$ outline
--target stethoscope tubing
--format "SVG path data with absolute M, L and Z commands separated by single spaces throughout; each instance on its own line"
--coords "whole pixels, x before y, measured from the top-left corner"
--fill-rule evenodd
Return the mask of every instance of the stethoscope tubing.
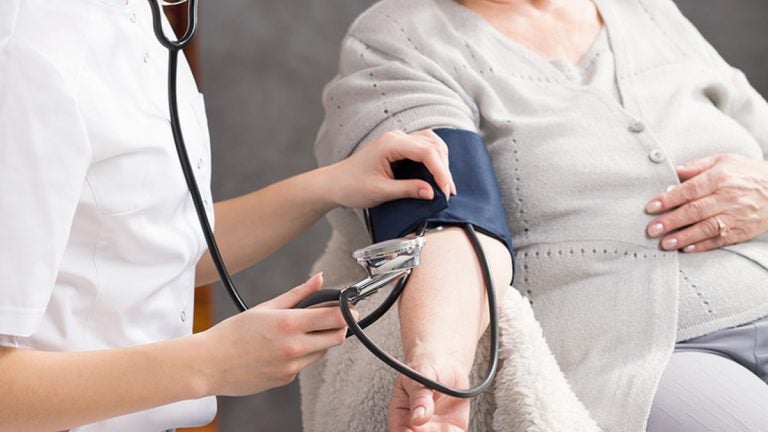
M 353 333 L 357 338 L 369 351 L 386 364 L 405 376 L 431 389 L 455 398 L 472 398 L 485 391 L 495 378 L 498 369 L 499 357 L 499 331 L 496 295 L 486 256 L 476 232 L 471 224 L 464 224 L 463 227 L 480 261 L 488 298 L 490 337 L 490 363 L 484 379 L 477 385 L 468 389 L 458 389 L 444 385 L 421 374 L 385 352 L 365 334 L 361 325 L 355 319 L 351 312 L 351 306 L 350 291 L 341 290 L 339 304 L 344 318 L 349 328 L 348 336 Z M 407 276 L 398 282 L 397 292 L 393 291 L 379 308 L 369 315 L 369 317 L 380 311 L 380 315 L 392 306 L 401 293 L 405 284 Z M 383 305 L 389 305 L 383 310 Z
M 498 369 L 499 355 L 499 331 L 495 292 L 486 256 L 472 224 L 464 224 L 464 228 L 480 261 L 488 297 L 490 329 L 490 364 L 485 378 L 480 384 L 465 390 L 448 387 L 426 377 L 380 349 L 362 330 L 377 320 L 392 307 L 404 289 L 410 275 L 408 272 L 400 279 L 381 305 L 358 323 L 351 312 L 352 299 L 350 290 L 341 290 L 338 294 L 338 303 L 348 327 L 347 337 L 355 335 L 368 350 L 385 363 L 405 376 L 427 387 L 450 396 L 461 398 L 472 398 L 484 391 L 492 382 Z M 236 287 L 225 265 L 217 244 L 185 145 L 178 109 L 177 84 L 178 53 L 191 42 L 197 27 L 197 0 L 188 0 L 188 27 L 183 37 L 176 41 L 169 39 L 163 31 L 159 0 L 148 0 L 152 10 L 154 31 L 160 43 L 169 50 L 168 77 L 168 96 L 171 127 L 175 145 L 186 184 L 189 190 L 211 258 L 222 282 L 236 307 L 242 312 L 249 309 Z
M 190 192 L 206 243 L 214 265 L 221 280 L 236 307 L 242 312 L 249 309 L 236 287 L 225 265 L 215 238 L 186 148 L 183 136 L 178 108 L 177 85 L 178 53 L 191 42 L 197 27 L 197 0 L 189 0 L 188 13 L 188 28 L 183 37 L 178 41 L 172 41 L 164 33 L 162 27 L 161 10 L 157 0 L 149 0 L 153 16 L 153 23 L 154 31 L 158 39 L 169 51 L 168 80 L 168 90 L 169 108 L 172 132 L 176 149 L 187 186 Z

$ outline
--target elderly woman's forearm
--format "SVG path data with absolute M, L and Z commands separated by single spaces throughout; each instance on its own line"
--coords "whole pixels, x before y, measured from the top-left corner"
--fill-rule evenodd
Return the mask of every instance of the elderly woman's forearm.
M 480 263 L 466 234 L 459 228 L 451 228 L 443 231 L 430 233 L 422 255 L 422 263 L 414 272 L 408 286 L 400 300 L 399 309 L 404 350 L 408 363 L 426 357 L 446 356 L 460 362 L 469 371 L 473 361 L 477 342 L 487 327 L 489 318 L 486 292 Z M 488 259 L 498 299 L 504 295 L 511 279 L 512 267 L 509 253 L 502 243 L 482 234 L 478 234 Z

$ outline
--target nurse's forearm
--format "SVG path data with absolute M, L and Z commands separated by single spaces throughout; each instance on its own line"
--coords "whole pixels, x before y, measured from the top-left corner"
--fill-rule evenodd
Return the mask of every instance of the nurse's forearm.
M 326 213 L 337 205 L 332 198 L 334 187 L 331 181 L 331 166 L 313 170 L 268 186 L 255 192 L 232 199 L 217 203 L 215 207 L 216 220 L 215 231 L 217 242 L 229 271 L 235 273 L 254 264 L 278 249 L 307 229 Z M 210 257 L 207 251 L 197 266 L 196 284 L 201 285 L 219 280 Z
M 201 355 L 196 339 L 191 337 L 167 342 L 118 350 L 70 353 L 31 351 L 0 347 L 0 431 L 22 432 L 27 431 L 59 431 L 105 419 L 178 401 L 203 397 L 207 391 L 204 376 L 195 359 Z
M 407 362 L 411 364 L 440 359 L 451 361 L 453 366 L 459 365 L 468 374 L 474 359 L 477 342 L 487 327 L 489 318 L 488 313 L 487 298 L 479 261 L 464 231 L 458 228 L 451 228 L 443 231 L 430 233 L 423 251 L 421 263 L 414 272 L 399 302 L 399 312 L 404 350 Z M 510 254 L 501 242 L 478 233 L 489 263 L 498 299 L 502 298 L 510 282 L 512 271 Z

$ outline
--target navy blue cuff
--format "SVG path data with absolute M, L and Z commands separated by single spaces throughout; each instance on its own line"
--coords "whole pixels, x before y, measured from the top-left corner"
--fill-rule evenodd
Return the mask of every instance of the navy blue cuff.
M 448 201 L 424 165 L 410 160 L 399 161 L 393 165 L 394 176 L 398 179 L 421 179 L 429 182 L 434 189 L 435 198 L 430 201 L 415 199 L 402 199 L 388 202 L 369 210 L 369 226 L 374 243 L 403 236 L 414 231 L 425 222 L 435 225 L 447 225 L 472 224 L 477 230 L 502 242 L 512 254 L 512 242 L 505 216 L 497 180 L 483 139 L 477 134 L 470 131 L 454 129 L 437 129 L 433 131 L 448 145 L 450 168 L 458 193 Z

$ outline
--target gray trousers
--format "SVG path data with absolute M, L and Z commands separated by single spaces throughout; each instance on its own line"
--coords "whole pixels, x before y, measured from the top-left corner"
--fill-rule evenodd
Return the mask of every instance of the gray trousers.
M 669 364 L 662 377 L 653 404 L 646 432 L 705 432 L 712 431 L 735 432 L 768 432 L 768 316 L 752 323 L 714 333 L 677 344 Z

